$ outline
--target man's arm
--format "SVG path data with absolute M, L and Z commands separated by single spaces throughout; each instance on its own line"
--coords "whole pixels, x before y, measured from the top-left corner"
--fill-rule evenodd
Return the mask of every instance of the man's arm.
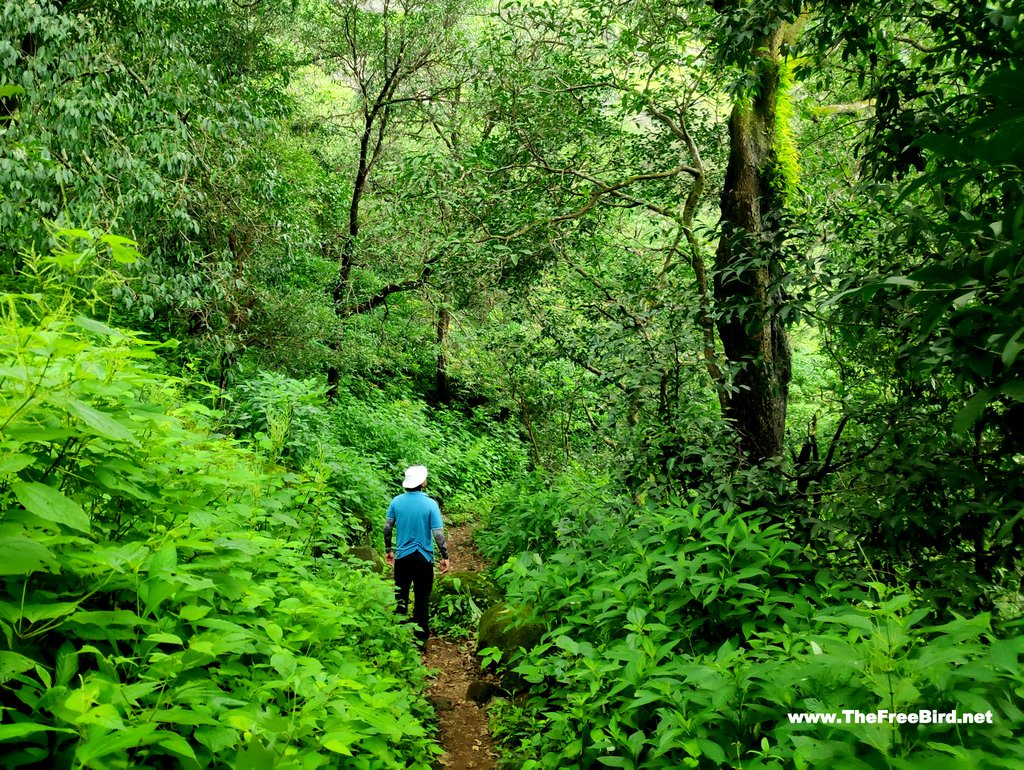
M 442 559 L 441 568 L 442 573 L 447 572 L 450 567 L 449 555 L 443 528 L 439 527 L 432 529 L 432 534 Z
M 389 507 L 388 514 L 386 518 L 383 535 L 386 553 L 386 563 L 390 566 L 394 567 L 394 554 L 392 548 L 392 537 L 395 526 L 395 521 Z

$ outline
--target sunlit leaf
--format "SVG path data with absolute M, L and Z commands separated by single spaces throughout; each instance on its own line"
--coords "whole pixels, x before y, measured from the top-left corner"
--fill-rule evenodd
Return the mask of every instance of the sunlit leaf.
M 41 483 L 17 481 L 11 485 L 17 499 L 28 511 L 43 519 L 67 526 L 82 532 L 88 532 L 92 526 L 89 517 L 79 505 L 55 488 Z

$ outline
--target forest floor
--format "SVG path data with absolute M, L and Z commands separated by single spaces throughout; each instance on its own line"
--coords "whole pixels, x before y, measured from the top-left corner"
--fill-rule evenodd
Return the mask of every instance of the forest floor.
M 438 714 L 441 746 L 445 750 L 438 762 L 438 767 L 448 770 L 485 770 L 497 767 L 498 753 L 488 730 L 488 721 L 485 707 L 467 698 L 467 689 L 472 682 L 483 678 L 475 652 L 475 640 L 456 640 L 438 637 L 432 637 L 423 661 L 427 667 L 438 671 L 431 681 L 428 694 Z M 472 528 L 468 526 L 447 528 L 449 550 L 451 558 L 451 572 L 483 571 L 487 566 L 472 542 Z

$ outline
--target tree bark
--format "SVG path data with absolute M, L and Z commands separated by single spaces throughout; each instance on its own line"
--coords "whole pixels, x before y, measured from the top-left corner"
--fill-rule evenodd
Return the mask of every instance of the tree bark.
M 753 98 L 735 103 L 730 119 L 730 155 L 721 199 L 722 233 L 717 252 L 713 292 L 719 309 L 717 326 L 725 354 L 736 369 L 725 414 L 739 433 L 741 451 L 755 464 L 782 453 L 789 382 L 791 375 L 791 354 L 788 338 L 778 312 L 781 302 L 779 283 L 782 273 L 777 247 L 783 209 L 782 180 L 776 164 L 776 110 L 779 85 L 779 50 L 783 35 L 782 27 L 764 40 L 758 60 L 759 83 Z

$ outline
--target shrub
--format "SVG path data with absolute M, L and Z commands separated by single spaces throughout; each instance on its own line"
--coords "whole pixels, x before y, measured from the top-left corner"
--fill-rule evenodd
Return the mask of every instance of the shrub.
M 427 766 L 437 751 L 424 724 L 432 712 L 422 696 L 425 672 L 415 655 L 409 630 L 393 621 L 389 586 L 378 577 L 335 560 L 311 556 L 318 519 L 327 503 L 324 479 L 278 467 L 259 454 L 213 431 L 207 408 L 178 398 L 181 382 L 154 371 L 155 344 L 75 312 L 78 304 L 49 281 L 35 294 L 3 295 L 0 345 L 0 742 L 5 764 L 97 768 L 170 764 L 183 767 L 264 766 L 280 768 Z
M 1018 767 L 1022 760 L 1020 714 L 1023 678 L 1018 663 L 1024 639 L 994 633 L 988 616 L 961 618 L 939 626 L 927 625 L 930 610 L 917 608 L 912 595 L 876 582 L 861 586 L 836 583 L 829 571 L 814 568 L 800 547 L 788 541 L 764 511 L 708 510 L 696 505 L 591 514 L 592 527 L 567 548 L 510 560 L 501 572 L 511 601 L 530 606 L 549 623 L 543 642 L 511 662 L 515 671 L 533 685 L 530 700 L 504 712 L 502 730 L 527 759 L 525 767 L 787 767 L 906 768 L 932 763 L 944 767 Z M 840 724 L 834 726 L 789 724 L 788 712 L 951 710 L 993 712 L 993 724 L 970 727 Z M 526 720 L 517 726 L 506 723 L 517 712 Z
M 535 472 L 503 486 L 496 494 L 496 499 L 484 517 L 484 526 L 475 533 L 475 539 L 484 554 L 494 563 L 502 563 L 514 556 L 533 552 L 547 557 L 561 549 L 577 548 L 593 524 L 607 516 L 617 517 L 616 511 L 625 502 L 608 490 L 606 480 L 596 479 L 582 471 L 568 472 L 552 480 L 544 472 Z

